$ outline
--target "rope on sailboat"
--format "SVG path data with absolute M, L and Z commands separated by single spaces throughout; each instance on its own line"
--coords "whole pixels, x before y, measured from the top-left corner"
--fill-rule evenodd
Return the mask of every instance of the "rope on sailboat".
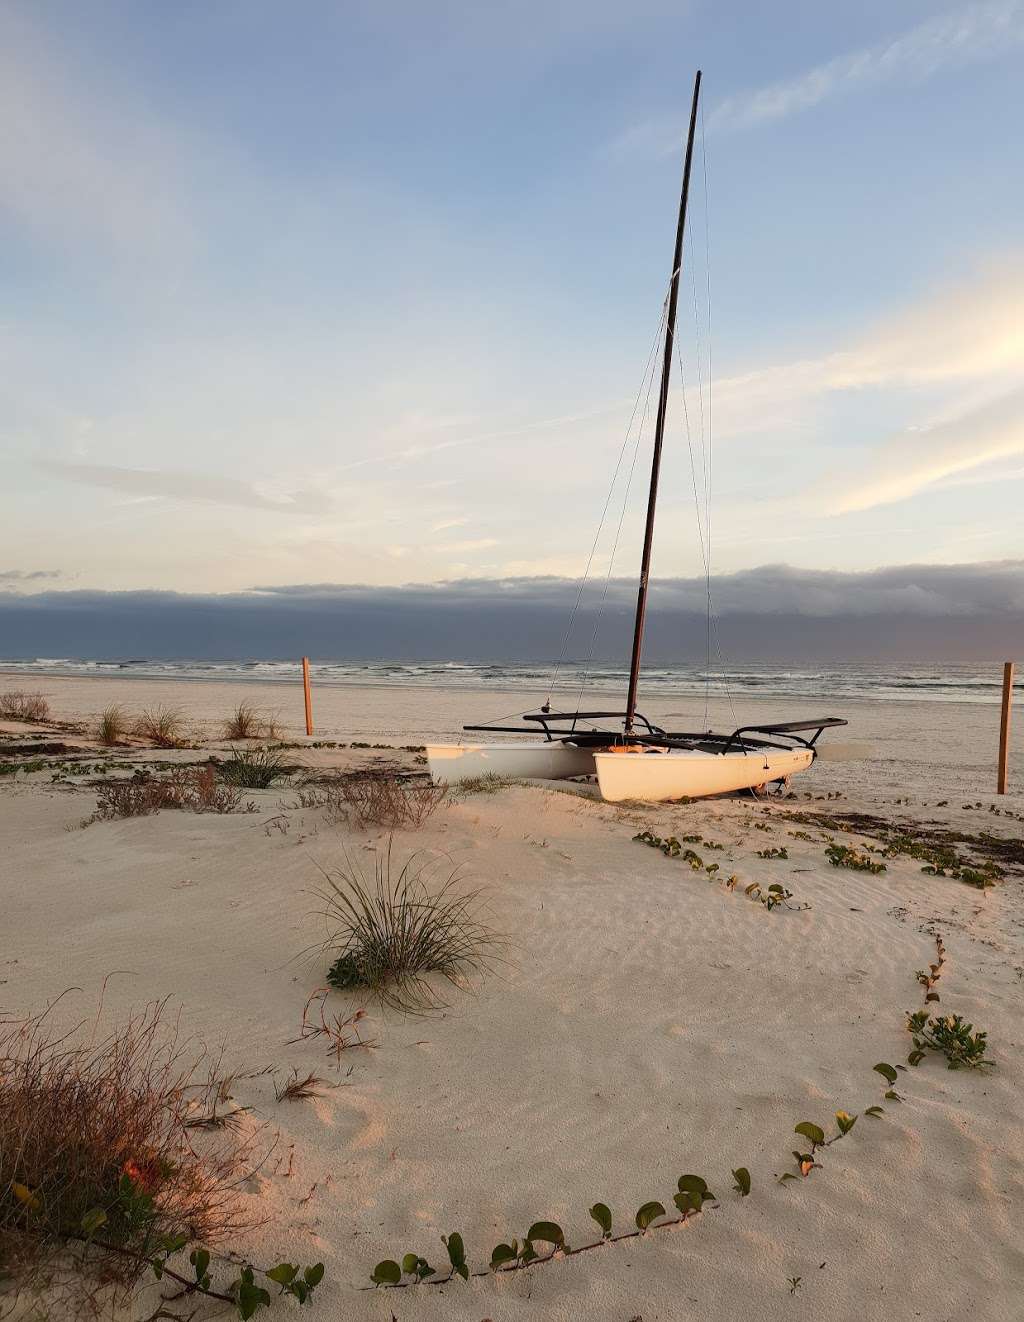
M 646 383 L 648 401 L 651 387 L 648 383 L 648 377 L 653 383 L 652 368 L 661 339 L 666 316 L 667 297 L 662 309 L 660 322 L 650 349 L 642 380 L 636 397 L 603 507 L 597 528 L 584 571 L 577 585 L 576 597 L 569 616 L 559 653 L 550 677 L 547 693 L 547 703 L 550 704 L 557 678 L 563 662 L 574 622 L 586 587 L 619 476 Z M 630 472 L 630 481 L 636 460 L 636 449 L 642 429 L 642 423 L 634 448 L 634 455 Z M 620 530 L 622 521 L 620 516 L 619 526 Z

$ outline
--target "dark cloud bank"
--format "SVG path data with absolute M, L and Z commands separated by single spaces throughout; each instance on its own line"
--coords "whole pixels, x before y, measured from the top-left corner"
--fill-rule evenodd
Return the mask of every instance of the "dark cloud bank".
M 0 592 L 0 657 L 14 659 L 68 656 L 111 659 L 154 657 L 203 659 L 308 655 L 325 659 L 417 658 L 479 661 L 538 660 L 558 654 L 578 585 L 560 578 L 515 578 L 387 588 L 330 584 L 256 588 L 244 593 L 209 595 L 148 591 Z M 857 574 L 768 566 L 717 578 L 713 587 L 722 650 L 730 660 L 903 660 L 920 662 L 990 660 L 1024 654 L 1024 560 L 960 566 L 909 566 Z M 704 582 L 694 578 L 653 582 L 646 651 L 650 660 L 701 659 L 705 648 Z M 636 588 L 632 580 L 611 581 L 595 654 L 604 661 L 618 661 L 627 656 Z M 569 641 L 568 656 L 588 654 L 603 584 L 589 585 Z

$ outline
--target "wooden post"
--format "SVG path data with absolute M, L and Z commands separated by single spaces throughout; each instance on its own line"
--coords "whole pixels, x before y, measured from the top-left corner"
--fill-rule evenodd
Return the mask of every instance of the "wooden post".
M 1004 663 L 1001 714 L 999 754 L 997 781 L 997 794 L 1005 794 L 1007 790 L 1009 739 L 1014 670 L 1014 662 L 1008 661 Z
M 305 709 L 305 720 L 307 737 L 314 733 L 311 698 L 309 658 L 304 656 L 302 660 L 302 667 Z

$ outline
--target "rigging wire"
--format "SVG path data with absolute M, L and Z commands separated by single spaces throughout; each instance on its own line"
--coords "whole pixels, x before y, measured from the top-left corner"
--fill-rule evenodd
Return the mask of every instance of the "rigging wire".
M 666 315 L 666 307 L 663 303 L 661 319 L 650 349 L 642 380 L 633 407 L 604 504 L 598 526 L 583 574 L 577 586 L 577 593 L 566 627 L 559 653 L 549 681 L 546 703 L 550 704 L 558 674 L 564 660 L 573 624 L 580 605 L 607 516 L 642 396 L 661 338 Z M 633 467 L 636 461 L 636 450 L 634 449 Z
M 712 638 L 731 713 L 735 722 L 736 714 L 732 690 L 725 673 L 726 667 L 716 613 L 714 609 L 711 586 L 712 566 L 711 494 L 713 450 L 713 381 L 710 214 L 710 196 L 703 103 L 700 108 L 701 147 L 705 205 L 704 215 L 705 227 L 705 263 L 707 310 L 708 425 L 709 444 L 708 455 L 708 478 L 706 524 L 708 556 L 706 570 L 708 652 L 710 656 Z
M 700 115 L 702 166 L 704 189 L 705 270 L 707 312 L 707 329 L 706 340 L 708 395 L 708 433 L 705 522 L 707 551 L 706 578 L 707 609 L 706 626 L 707 669 L 710 673 L 712 623 L 711 586 L 712 558 L 711 500 L 713 472 L 713 387 L 710 210 L 710 206 L 704 113 L 701 104 Z M 710 674 L 706 680 L 706 705 L 710 684 Z
M 581 702 L 588 681 L 602 621 L 627 507 L 629 494 L 637 463 L 640 441 L 644 433 L 656 371 L 656 362 L 651 360 L 646 381 L 647 387 L 643 411 L 639 425 L 617 525 L 596 620 L 577 698 L 577 710 Z M 667 315 L 667 298 L 666 294 L 655 350 L 661 341 Z

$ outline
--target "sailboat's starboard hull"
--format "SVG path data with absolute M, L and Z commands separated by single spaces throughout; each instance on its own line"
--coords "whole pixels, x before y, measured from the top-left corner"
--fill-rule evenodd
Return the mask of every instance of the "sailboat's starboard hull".
M 602 798 L 611 802 L 631 801 L 658 802 L 700 797 L 749 789 L 758 789 L 774 781 L 787 779 L 810 766 L 814 756 L 809 747 L 789 750 L 771 748 L 723 753 L 694 750 L 598 752 L 593 755 Z
M 572 747 L 557 741 L 534 741 L 527 743 L 460 744 L 427 745 L 426 752 L 429 772 L 434 783 L 458 784 L 463 781 L 488 776 L 518 778 L 562 779 L 577 776 L 594 775 L 594 754 L 588 750 Z

